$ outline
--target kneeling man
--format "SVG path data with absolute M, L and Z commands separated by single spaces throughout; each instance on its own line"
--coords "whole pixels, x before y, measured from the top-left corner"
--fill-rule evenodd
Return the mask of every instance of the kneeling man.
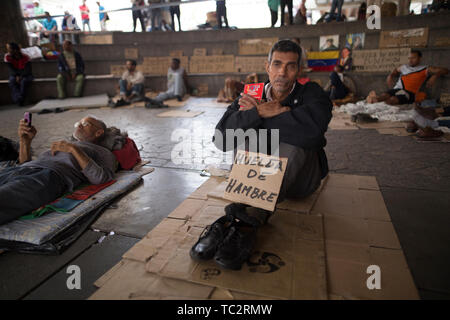
M 74 142 L 62 141 L 53 142 L 50 150 L 43 153 L 35 160 L 31 161 L 31 143 L 37 132 L 34 126 L 29 126 L 24 120 L 20 121 L 18 132 L 20 139 L 19 161 L 21 165 L 0 171 L 0 225 L 15 219 L 53 201 L 67 192 L 71 191 L 82 183 L 100 184 L 105 183 L 113 179 L 116 166 L 116 159 L 113 153 L 100 145 L 106 129 L 104 122 L 92 117 L 85 117 L 75 124 L 75 130 L 72 136 L 78 141 Z
M 226 129 L 258 130 L 262 129 L 279 130 L 279 156 L 289 158 L 279 194 L 278 202 L 288 198 L 303 198 L 313 193 L 320 185 L 321 181 L 328 173 L 327 159 L 323 148 L 326 144 L 325 133 L 332 116 L 332 104 L 328 96 L 318 84 L 311 82 L 301 85 L 296 80 L 300 71 L 302 50 L 297 44 L 289 40 L 280 40 L 271 49 L 265 67 L 270 80 L 265 83 L 263 95 L 261 102 L 246 94 L 236 99 L 228 108 L 215 128 L 222 133 L 216 135 L 213 140 L 217 147 L 223 151 L 236 150 L 235 142 L 224 142 L 219 136 L 226 137 Z M 223 268 L 240 269 L 243 262 L 248 259 L 255 241 L 257 227 L 265 223 L 272 212 L 260 210 L 257 216 L 248 215 L 249 206 L 238 203 L 233 203 L 224 208 L 226 215 L 211 225 L 208 230 L 191 249 L 191 258 L 198 260 L 206 260 L 214 257 L 216 263 Z

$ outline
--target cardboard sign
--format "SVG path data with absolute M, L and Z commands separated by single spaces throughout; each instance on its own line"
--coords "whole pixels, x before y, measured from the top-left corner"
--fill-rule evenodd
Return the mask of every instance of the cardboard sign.
M 382 31 L 380 34 L 380 38 L 379 47 L 382 48 L 405 47 L 426 47 L 428 39 L 428 28 L 417 28 L 413 29 L 409 29 L 393 31 Z
M 173 57 L 144 57 L 143 70 L 144 74 L 151 75 L 167 75 L 168 69 L 172 61 Z M 183 56 L 179 57 L 176 57 L 180 59 L 180 66 L 184 68 L 187 73 L 189 64 L 188 62 L 189 60 L 187 56 Z
M 202 83 L 204 84 L 199 84 L 197 87 L 198 92 L 197 93 L 198 96 L 207 96 L 209 92 L 208 84 L 206 83 Z
M 396 68 L 404 64 L 408 63 L 408 56 L 410 52 L 410 48 L 400 48 L 398 49 L 390 49 L 362 50 L 357 50 L 353 52 L 353 65 L 355 71 L 364 72 L 390 72 Z
M 229 177 L 227 186 L 224 193 L 224 198 L 235 202 L 244 203 L 254 207 L 261 208 L 272 212 L 275 208 L 288 159 L 271 156 L 259 153 L 247 152 L 238 149 L 235 159 L 233 167 Z
M 236 72 L 249 73 L 253 73 L 253 72 L 257 73 L 261 72 L 262 73 L 266 71 L 265 68 L 265 64 L 267 61 L 267 56 L 236 56 L 235 61 L 235 68 Z
M 205 48 L 195 48 L 193 51 L 193 55 L 196 56 L 206 56 L 207 54 L 207 49 Z
M 136 48 L 126 48 L 124 52 L 125 59 L 138 59 L 138 49 Z
M 272 47 L 278 40 L 278 38 L 261 38 L 259 39 L 245 39 L 239 40 L 239 55 L 267 55 Z
M 106 34 L 102 35 L 100 34 L 89 34 L 91 35 L 85 34 L 81 34 L 80 37 L 80 44 L 113 44 L 113 35 L 111 34 Z
M 191 73 L 229 73 L 234 72 L 234 55 L 222 55 L 220 56 L 192 56 L 190 59 L 189 69 Z
M 170 57 L 182 57 L 183 55 L 183 51 L 181 50 L 176 50 L 172 51 L 169 53 Z
M 111 65 L 110 68 L 110 73 L 115 76 L 122 76 L 122 75 L 126 70 L 126 66 L 124 65 Z
M 212 55 L 223 55 L 223 49 L 221 48 L 213 48 L 212 51 Z

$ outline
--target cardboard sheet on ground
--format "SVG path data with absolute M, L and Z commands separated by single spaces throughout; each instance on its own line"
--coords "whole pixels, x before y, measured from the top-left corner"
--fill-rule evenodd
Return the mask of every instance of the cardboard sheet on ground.
M 68 98 L 63 100 L 57 99 L 51 99 L 43 100 L 34 106 L 27 110 L 34 113 L 41 111 L 45 109 L 52 110 L 59 108 L 63 110 L 70 109 L 77 109 L 97 108 L 105 106 L 108 104 L 108 96 L 105 94 L 100 94 L 100 95 L 80 97 L 81 98 Z
M 204 228 L 194 226 L 190 228 L 172 256 L 167 260 L 158 273 L 159 275 L 221 288 L 229 289 L 248 294 L 257 295 L 278 299 L 327 299 L 324 260 L 322 225 L 322 216 L 315 216 L 294 214 L 281 211 L 276 213 L 277 219 L 259 230 L 255 250 L 253 255 L 240 271 L 236 271 L 220 269 L 213 261 L 198 263 L 190 259 L 189 251 L 202 232 Z M 216 219 L 223 214 L 223 207 L 217 211 Z M 147 266 L 147 271 L 152 263 L 151 259 Z
M 197 116 L 203 113 L 202 111 L 198 111 L 180 110 L 171 110 L 169 111 L 163 112 L 156 115 L 158 117 L 180 118 L 192 118 Z
M 358 128 L 355 123 L 351 121 L 351 117 L 350 116 L 346 114 L 333 111 L 333 116 L 328 126 L 330 130 L 358 130 Z
M 261 208 L 266 210 L 273 211 L 275 207 L 278 198 L 281 185 L 286 168 L 288 159 L 271 156 L 260 153 L 247 152 L 238 149 L 224 194 L 224 199 L 236 202 L 244 203 L 254 207 Z

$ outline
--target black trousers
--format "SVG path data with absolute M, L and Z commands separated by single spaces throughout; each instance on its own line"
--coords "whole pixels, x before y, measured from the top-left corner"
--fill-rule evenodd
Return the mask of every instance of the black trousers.
M 338 99 L 342 99 L 346 97 L 348 93 L 348 89 L 345 86 L 336 72 L 332 72 L 330 76 L 330 80 L 332 88 L 331 87 L 330 94 L 330 99 L 333 100 Z
M 175 30 L 175 20 L 174 18 L 176 14 L 177 16 L 179 28 L 179 31 L 181 31 L 180 14 L 180 7 L 178 6 L 172 6 L 170 7 L 170 11 L 172 22 L 172 28 L 174 32 Z
M 289 25 L 292 25 L 293 23 L 293 1 L 291 0 L 280 0 L 281 14 L 281 25 L 284 25 L 285 10 L 286 4 L 288 8 L 289 20 Z
M 278 19 L 278 12 L 276 11 L 274 11 L 270 9 L 271 15 L 271 27 L 274 27 Z
M 146 31 L 145 26 L 144 18 L 142 14 L 141 10 L 134 10 L 132 11 L 133 17 L 133 32 L 135 32 L 136 28 L 136 23 L 138 18 L 140 20 L 141 28 L 142 28 L 142 32 L 144 32 Z
M 227 27 L 229 27 L 227 17 L 226 7 L 225 3 L 221 3 L 217 2 L 216 5 L 216 13 L 218 25 L 219 28 L 222 28 L 222 17 L 224 20 L 226 28 Z

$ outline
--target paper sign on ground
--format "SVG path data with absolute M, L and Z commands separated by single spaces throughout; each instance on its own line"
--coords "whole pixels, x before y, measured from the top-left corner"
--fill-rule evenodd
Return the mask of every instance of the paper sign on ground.
M 235 159 L 234 164 L 229 177 L 227 186 L 224 193 L 224 198 L 235 202 L 244 203 L 254 207 L 261 208 L 266 210 L 273 211 L 275 207 L 278 198 L 281 185 L 286 168 L 288 159 L 271 156 L 260 153 L 248 152 L 238 150 Z

